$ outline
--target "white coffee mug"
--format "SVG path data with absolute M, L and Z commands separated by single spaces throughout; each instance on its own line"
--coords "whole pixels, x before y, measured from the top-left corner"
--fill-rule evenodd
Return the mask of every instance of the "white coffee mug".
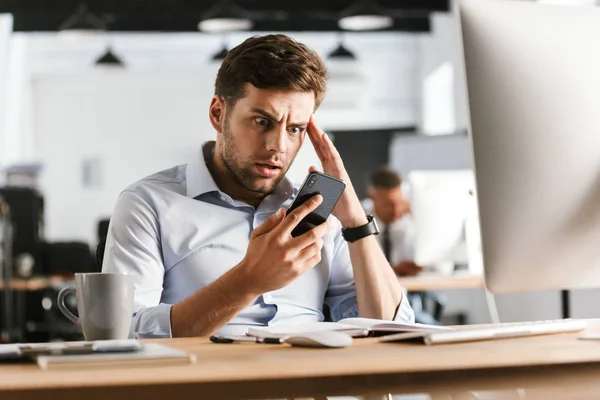
M 128 338 L 132 320 L 134 284 L 132 276 L 118 273 L 75 273 L 75 286 L 66 287 L 59 292 L 57 301 L 59 309 L 66 317 L 81 328 L 86 340 L 105 340 L 124 339 Z M 76 294 L 78 318 L 65 306 L 65 297 L 70 294 Z

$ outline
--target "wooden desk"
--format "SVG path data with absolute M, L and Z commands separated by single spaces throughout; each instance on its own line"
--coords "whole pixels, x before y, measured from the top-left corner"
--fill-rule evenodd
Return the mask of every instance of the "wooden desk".
M 453 290 L 460 289 L 466 289 L 485 288 L 483 276 L 458 273 L 453 275 L 448 276 L 437 274 L 431 274 L 427 273 L 414 277 L 407 277 L 399 278 L 399 282 L 408 292 L 423 291 Z
M 266 399 L 326 395 L 354 395 L 382 393 L 453 393 L 476 390 L 504 390 L 517 399 L 516 389 L 525 389 L 527 400 L 560 398 L 579 399 L 600 397 L 600 341 L 577 341 L 575 333 L 518 339 L 510 339 L 429 347 L 415 344 L 379 343 L 374 339 L 358 339 L 353 346 L 343 349 L 316 349 L 294 348 L 284 345 L 238 344 L 213 344 L 204 339 L 169 339 L 156 341 L 197 354 L 197 363 L 188 366 L 74 371 L 41 371 L 34 365 L 0 365 L 0 398 L 4 400 L 51 399 L 72 400 L 119 399 L 123 398 L 140 399 Z

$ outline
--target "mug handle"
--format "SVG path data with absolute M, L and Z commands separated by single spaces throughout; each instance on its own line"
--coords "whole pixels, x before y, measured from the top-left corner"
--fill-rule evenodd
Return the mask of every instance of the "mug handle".
M 65 299 L 67 295 L 71 294 L 75 294 L 76 288 L 72 286 L 70 287 L 66 287 L 61 290 L 58 295 L 57 300 L 57 305 L 61 312 L 72 322 L 77 325 L 79 325 L 79 318 L 74 315 L 65 305 Z

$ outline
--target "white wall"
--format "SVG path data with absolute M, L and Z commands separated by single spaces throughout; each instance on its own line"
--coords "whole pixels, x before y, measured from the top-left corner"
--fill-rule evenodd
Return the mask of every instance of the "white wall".
M 208 100 L 206 86 L 202 80 L 191 76 L 167 76 L 158 74 L 136 75 L 125 73 L 98 73 L 85 76 L 54 77 L 46 79 L 36 79 L 34 86 L 36 132 L 35 153 L 44 166 L 41 182 L 46 201 L 46 235 L 49 240 L 83 239 L 93 243 L 95 239 L 95 225 L 98 219 L 109 216 L 117 196 L 129 184 L 156 171 L 187 162 L 198 150 L 200 143 L 215 137 L 206 117 Z M 99 160 L 99 186 L 86 188 L 83 183 L 83 162 L 92 159 Z
M 380 33 L 348 34 L 343 37 L 347 47 L 357 55 L 357 61 L 345 62 L 327 60 L 327 54 L 337 45 L 338 35 L 322 33 L 295 33 L 293 37 L 311 47 L 327 61 L 330 71 L 328 93 L 318 115 L 325 128 L 343 130 L 353 128 L 378 128 L 412 126 L 418 121 L 416 101 L 419 95 L 417 54 L 418 48 L 418 35 L 405 35 L 397 33 Z M 209 57 L 221 47 L 221 38 L 198 34 L 121 34 L 108 37 L 102 36 L 76 40 L 68 40 L 57 35 L 33 34 L 28 36 L 29 65 L 33 76 L 43 75 L 46 80 L 52 74 L 72 74 L 77 75 L 90 70 L 94 59 L 102 52 L 107 42 L 112 42 L 115 52 L 124 59 L 130 72 L 169 72 L 173 73 L 190 72 L 202 75 L 212 86 L 215 74 L 202 72 L 209 63 Z M 232 47 L 244 40 L 249 34 L 230 34 L 228 41 Z
M 110 215 L 115 200 L 121 190 L 131 183 L 158 170 L 187 162 L 194 155 L 203 141 L 215 138 L 207 117 L 208 105 L 214 89 L 214 80 L 219 64 L 206 62 L 212 52 L 218 50 L 220 40 L 199 35 L 147 36 L 124 35 L 113 37 L 115 51 L 125 59 L 128 67 L 124 70 L 101 70 L 90 67 L 91 61 L 101 50 L 107 40 L 95 37 L 87 41 L 66 41 L 61 38 L 45 35 L 28 36 L 29 65 L 33 79 L 33 111 L 34 130 L 31 136 L 35 158 L 45 166 L 40 182 L 46 197 L 46 235 L 49 240 L 82 239 L 94 244 L 96 220 Z M 338 129 L 413 125 L 417 118 L 414 99 L 416 90 L 415 40 L 396 34 L 379 36 L 367 35 L 347 42 L 360 58 L 357 62 L 332 64 L 328 96 L 316 116 L 324 129 Z M 306 144 L 290 171 L 293 179 L 301 181 L 310 165 L 319 164 L 311 144 Z M 336 45 L 335 36 L 307 34 L 296 37 L 324 55 Z M 82 182 L 83 162 L 95 161 L 99 184 L 94 187 L 85 187 Z M 244 38 L 229 38 L 234 43 Z
M 390 147 L 390 166 L 404 176 L 413 170 L 440 170 L 463 169 L 470 169 L 472 165 L 471 154 L 468 137 L 462 134 L 454 135 L 432 136 L 410 136 L 398 135 L 392 139 Z

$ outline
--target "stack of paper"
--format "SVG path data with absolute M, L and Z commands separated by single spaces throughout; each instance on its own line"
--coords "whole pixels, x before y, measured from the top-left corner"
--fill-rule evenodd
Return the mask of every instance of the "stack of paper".
M 45 370 L 64 369 L 70 370 L 96 368 L 133 367 L 140 366 L 159 366 L 182 365 L 194 363 L 196 359 L 194 354 L 187 353 L 183 351 L 166 346 L 154 343 L 143 344 L 142 349 L 135 352 L 101 353 L 73 355 L 42 355 L 37 357 L 37 362 L 40 367 Z

